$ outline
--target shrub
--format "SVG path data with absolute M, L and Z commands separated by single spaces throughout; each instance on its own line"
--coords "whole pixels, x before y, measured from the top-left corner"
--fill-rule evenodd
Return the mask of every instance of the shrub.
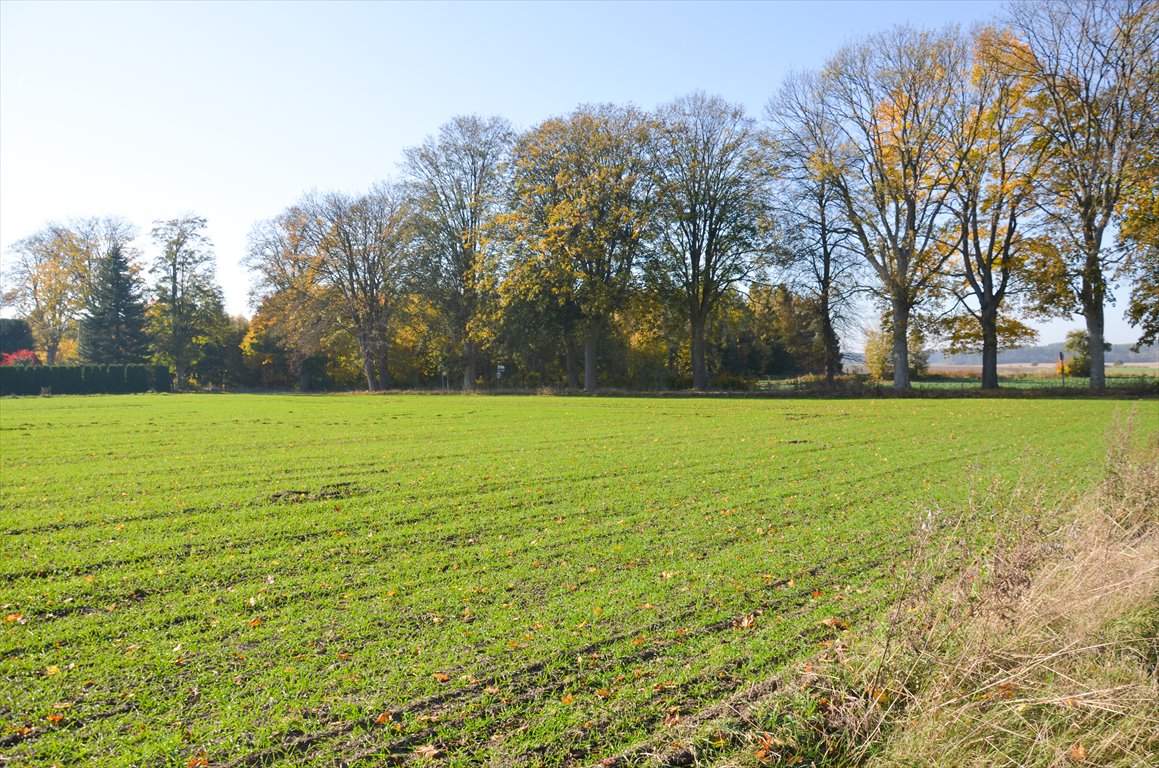
M 35 352 L 30 349 L 22 349 L 15 352 L 0 354 L 0 366 L 30 366 L 39 365 L 39 360 Z

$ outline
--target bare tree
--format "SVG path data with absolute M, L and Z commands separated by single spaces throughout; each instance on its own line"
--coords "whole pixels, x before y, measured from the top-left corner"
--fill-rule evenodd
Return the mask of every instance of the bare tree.
M 380 184 L 364 195 L 357 198 L 338 193 L 307 197 L 299 206 L 308 213 L 307 219 L 317 256 L 317 279 L 323 287 L 333 292 L 336 321 L 357 340 L 368 388 L 374 392 L 388 387 L 390 382 L 388 363 L 392 319 L 407 281 L 407 243 L 405 224 L 408 209 L 398 189 L 390 184 Z
M 856 288 L 859 256 L 851 247 L 852 229 L 845 215 L 839 188 L 831 176 L 838 139 L 838 128 L 817 105 L 823 102 L 822 85 L 817 75 L 809 73 L 791 76 L 785 81 L 778 96 L 768 104 L 767 115 L 773 127 L 772 139 L 779 178 L 774 206 L 783 220 L 781 266 L 786 269 L 794 286 L 815 302 L 819 330 L 824 352 L 824 367 L 827 384 L 831 386 L 842 367 L 840 343 L 837 328 Z
M 861 253 L 878 278 L 878 294 L 891 308 L 894 387 L 909 388 L 909 355 L 907 343 L 911 313 L 930 293 L 951 253 L 941 231 L 956 170 L 947 161 L 955 151 L 946 128 L 961 81 L 966 48 L 954 30 L 935 32 L 900 26 L 838 51 L 824 70 L 821 108 L 839 131 L 839 142 L 826 174 L 837 189 Z
M 702 93 L 690 94 L 659 108 L 648 151 L 656 204 L 655 212 L 656 246 L 650 258 L 650 270 L 681 297 L 690 321 L 693 387 L 708 388 L 705 328 L 721 297 L 732 287 L 747 278 L 766 260 L 771 250 L 771 222 L 768 206 L 768 161 L 754 121 L 745 115 L 743 108 Z
M 420 146 L 406 150 L 403 167 L 407 175 L 406 192 L 413 205 L 415 279 L 422 293 L 431 299 L 461 351 L 464 390 L 474 388 L 480 347 L 487 335 L 487 311 L 494 294 L 494 258 L 489 247 L 488 229 L 501 209 L 506 160 L 515 136 L 509 122 L 499 117 L 458 116 L 441 127 L 437 137 L 430 137 Z
M 1085 317 L 1091 353 L 1091 388 L 1105 388 L 1104 308 L 1108 298 L 1108 277 L 1121 262 L 1122 252 L 1103 246 L 1104 234 L 1117 214 L 1136 154 L 1143 150 L 1148 127 L 1155 119 L 1159 89 L 1159 3 L 1154 0 L 1076 0 L 1064 3 L 1041 0 L 1011 6 L 1011 23 L 1027 45 L 1019 70 L 1030 82 L 1037 109 L 1037 126 L 1041 139 L 1050 143 L 1049 163 L 1037 177 L 1039 201 L 1052 223 L 1079 313 Z

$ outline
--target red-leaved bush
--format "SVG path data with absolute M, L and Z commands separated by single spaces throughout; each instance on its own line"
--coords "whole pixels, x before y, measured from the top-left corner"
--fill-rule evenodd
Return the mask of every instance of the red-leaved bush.
M 14 352 L 0 354 L 0 366 L 27 365 L 39 365 L 40 362 L 35 352 L 29 349 L 24 349 Z

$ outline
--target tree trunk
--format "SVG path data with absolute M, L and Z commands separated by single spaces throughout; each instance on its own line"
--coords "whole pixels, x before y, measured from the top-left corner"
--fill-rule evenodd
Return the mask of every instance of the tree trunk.
M 1103 310 L 1101 303 L 1094 311 L 1088 311 L 1086 317 L 1090 362 L 1090 389 L 1095 390 L 1104 390 L 1106 386 L 1105 371 L 1104 327 Z
M 893 318 L 893 352 L 894 388 L 902 391 L 910 389 L 908 343 L 908 327 L 910 307 L 904 299 L 894 297 L 892 301 Z
M 597 354 L 598 342 L 601 325 L 598 320 L 592 320 L 587 327 L 584 342 L 584 389 L 588 391 L 595 391 L 597 384 Z
M 708 379 L 706 359 L 706 343 L 705 339 L 706 329 L 706 318 L 694 316 L 691 323 L 692 337 L 691 342 L 693 387 L 698 390 L 706 390 L 708 386 Z
M 464 363 L 463 380 L 462 387 L 463 391 L 469 391 L 474 389 L 477 370 L 477 346 L 470 340 L 465 340 L 463 346 Z
M 995 390 L 999 388 L 997 367 L 998 349 L 997 316 L 997 306 L 981 307 L 980 321 L 982 336 L 982 374 L 981 387 L 985 390 Z
M 579 389 L 579 380 L 577 354 L 575 340 L 569 336 L 565 343 L 565 364 L 567 369 L 568 389 Z
M 822 340 L 824 348 L 826 386 L 830 388 L 834 386 L 836 375 L 841 371 L 841 356 L 839 340 L 833 326 L 830 310 L 828 289 L 824 289 L 821 293 L 820 302 L 820 316 L 822 328 Z

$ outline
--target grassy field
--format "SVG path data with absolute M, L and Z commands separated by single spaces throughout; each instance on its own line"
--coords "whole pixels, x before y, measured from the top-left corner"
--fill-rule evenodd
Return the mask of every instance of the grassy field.
M 9 764 L 260 765 L 372 765 L 427 758 L 446 764 L 593 764 L 623 755 L 627 764 L 678 744 L 688 723 L 709 724 L 720 708 L 804 662 L 819 646 L 886 610 L 918 524 L 942 526 L 970 507 L 979 518 L 1016 484 L 1050 498 L 1071 498 L 1099 475 L 1106 426 L 1131 404 L 1112 400 L 768 400 L 419 396 L 136 396 L 6 399 L 0 406 L 0 681 L 0 753 Z

